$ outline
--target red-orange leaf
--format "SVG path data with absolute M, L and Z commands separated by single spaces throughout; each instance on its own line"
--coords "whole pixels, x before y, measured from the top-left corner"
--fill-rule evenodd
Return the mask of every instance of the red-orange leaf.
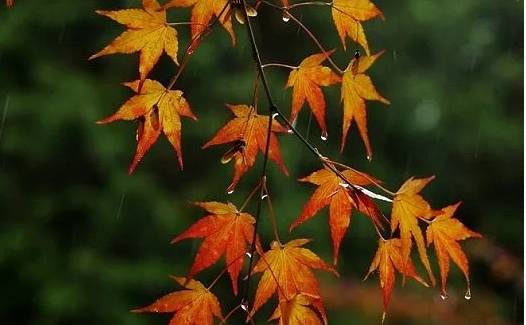
M 350 224 L 351 214 L 353 207 L 357 209 L 369 217 L 377 227 L 384 229 L 381 222 L 382 214 L 370 198 L 358 189 L 351 188 L 333 172 L 327 169 L 321 169 L 302 179 L 299 181 L 310 182 L 319 186 L 305 205 L 301 214 L 290 226 L 290 231 L 294 228 L 313 217 L 319 210 L 326 206 L 329 206 L 329 223 L 332 241 L 333 241 L 333 261 L 336 265 L 340 244 Z M 348 169 L 342 172 L 343 175 L 352 185 L 365 186 L 381 182 L 366 174 Z
M 242 105 L 226 105 L 234 113 L 235 117 L 231 120 L 208 142 L 202 148 L 207 148 L 210 146 L 223 144 L 233 142 L 235 151 L 232 156 L 222 160 L 227 163 L 231 158 L 235 158 L 234 173 L 234 177 L 232 182 L 229 187 L 229 191 L 233 191 L 241 176 L 250 168 L 254 165 L 258 150 L 264 153 L 266 146 L 267 132 L 269 124 L 269 116 L 259 115 L 252 106 Z M 288 131 L 275 120 L 272 120 L 269 153 L 269 159 L 275 162 L 284 174 L 288 176 L 288 171 L 284 164 L 281 153 L 278 140 L 275 133 L 282 133 Z
M 6 5 L 7 7 L 11 7 L 13 5 L 14 1 L 15 0 L 6 0 Z
M 293 87 L 291 115 L 290 119 L 294 121 L 302 108 L 306 99 L 322 131 L 322 135 L 327 134 L 327 129 L 325 121 L 325 115 L 326 105 L 323 93 L 320 86 L 329 86 L 341 82 L 341 78 L 328 67 L 320 65 L 335 51 L 312 55 L 304 59 L 300 64 L 298 68 L 291 71 L 286 87 Z
M 123 53 L 127 54 L 140 52 L 140 58 L 139 67 L 141 84 L 158 61 L 164 51 L 177 65 L 178 63 L 177 56 L 178 48 L 177 31 L 166 23 L 166 11 L 162 9 L 157 0 L 143 0 L 143 5 L 144 9 L 130 9 L 114 11 L 97 11 L 98 14 L 106 16 L 127 27 L 129 29 L 124 32 L 109 45 L 99 52 L 89 57 L 92 59 L 105 55 L 117 53 Z
M 223 320 L 220 304 L 215 295 L 202 285 L 199 281 L 191 280 L 180 277 L 173 277 L 180 285 L 184 287 L 184 290 L 173 292 L 162 297 L 150 305 L 133 311 L 140 313 L 146 312 L 163 313 L 175 313 L 169 324 L 172 325 L 214 325 L 214 316 Z
M 239 212 L 237 208 L 231 203 L 226 204 L 217 202 L 197 202 L 195 204 L 204 209 L 210 214 L 202 218 L 195 223 L 187 230 L 172 240 L 172 243 L 176 243 L 184 239 L 193 238 L 205 238 L 201 246 L 198 251 L 193 264 L 187 277 L 192 278 L 195 274 L 217 262 L 222 255 L 225 255 L 227 268 L 231 278 L 234 293 L 237 295 L 237 281 L 243 264 L 244 256 L 247 252 L 252 241 L 253 236 L 255 219 L 250 214 Z
M 181 168 L 183 167 L 181 143 L 181 125 L 180 116 L 185 116 L 197 120 L 180 90 L 168 90 L 157 81 L 146 79 L 139 94 L 138 90 L 140 81 L 130 82 L 123 84 L 130 88 L 138 94 L 132 97 L 122 105 L 116 113 L 96 123 L 102 124 L 113 122 L 117 120 L 139 120 L 139 126 L 137 132 L 137 139 L 138 143 L 136 153 L 129 170 L 131 174 L 146 153 L 156 141 L 161 131 L 165 134 L 171 144 L 176 152 Z
M 206 31 L 211 22 L 215 17 L 219 17 L 219 21 L 224 28 L 229 33 L 232 40 L 232 44 L 235 44 L 235 34 L 233 28 L 231 17 L 231 10 L 229 0 L 171 0 L 164 5 L 164 8 L 181 7 L 193 7 L 191 20 L 192 24 L 191 26 L 192 38 L 195 40 L 199 38 L 202 33 Z
M 280 301 L 279 306 L 278 306 L 269 320 L 279 319 L 279 325 L 321 325 L 322 322 L 315 311 L 310 307 L 314 301 L 319 303 L 319 297 L 312 296 L 305 294 L 296 294 L 292 299 Z
M 250 318 L 277 290 L 278 296 L 280 301 L 293 299 L 295 295 L 301 293 L 313 296 L 320 296 L 319 283 L 310 269 L 319 269 L 332 272 L 337 275 L 337 272 L 331 266 L 327 264 L 311 251 L 301 247 L 310 241 L 306 239 L 297 239 L 282 245 L 275 241 L 271 243 L 271 249 L 262 255 L 260 259 L 254 268 L 253 273 L 264 272 L 257 287 L 253 309 L 250 314 Z M 316 301 L 311 304 L 322 316 L 326 324 L 326 315 L 321 301 Z
M 441 288 L 443 296 L 447 296 L 447 291 L 446 287 L 449 270 L 449 262 L 450 258 L 462 271 L 466 279 L 468 289 L 466 295 L 468 300 L 470 296 L 469 262 L 461 247 L 457 241 L 464 240 L 471 237 L 482 237 L 479 233 L 473 231 L 464 226 L 459 220 L 453 216 L 460 203 L 457 204 L 445 207 L 431 223 L 427 228 L 427 237 L 428 247 L 432 242 L 435 248 L 441 275 Z
M 346 48 L 346 38 L 349 37 L 363 47 L 367 55 L 369 55 L 369 49 L 367 40 L 362 26 L 360 22 L 368 20 L 379 16 L 383 18 L 382 12 L 369 0 L 334 0 L 332 3 L 332 16 L 344 49 Z
M 344 73 L 342 81 L 341 98 L 343 105 L 343 121 L 342 130 L 341 151 L 343 151 L 347 134 L 353 120 L 355 120 L 361 137 L 364 143 L 366 150 L 368 159 L 372 159 L 372 151 L 368 136 L 366 110 L 365 100 L 374 100 L 379 101 L 385 104 L 390 104 L 390 102 L 379 94 L 375 88 L 370 77 L 364 74 L 367 69 L 383 54 L 383 51 L 371 56 L 365 56 L 354 58 L 350 63 Z
M 434 176 L 423 179 L 417 179 L 411 178 L 404 183 L 397 192 L 393 201 L 391 221 L 391 231 L 393 232 L 400 227 L 401 249 L 402 257 L 404 261 L 409 261 L 411 248 L 412 244 L 411 237 L 415 240 L 420 258 L 425 267 L 433 285 L 435 284 L 435 279 L 431 269 L 422 232 L 418 224 L 418 218 L 430 218 L 434 213 L 427 201 L 425 201 L 423 197 L 418 194 L 430 181 L 434 179 Z
M 408 276 L 413 278 L 427 287 L 427 283 L 418 276 L 411 260 L 404 262 L 401 251 L 402 243 L 400 239 L 394 239 L 386 240 L 380 239 L 378 249 L 368 271 L 366 278 L 377 269 L 379 273 L 380 286 L 383 292 L 384 315 L 383 318 L 385 318 L 385 313 L 389 304 L 395 279 L 395 270 L 396 270 L 405 276 Z

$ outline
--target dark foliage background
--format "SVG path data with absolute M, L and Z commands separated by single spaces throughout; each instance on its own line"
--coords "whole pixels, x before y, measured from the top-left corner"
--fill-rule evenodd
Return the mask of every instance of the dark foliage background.
M 164 324 L 169 317 L 132 314 L 128 311 L 176 288 L 168 274 L 184 275 L 200 242 L 192 240 L 172 247 L 168 241 L 203 214 L 187 202 L 194 200 L 229 200 L 240 205 L 256 181 L 257 169 L 244 178 L 237 191 L 229 197 L 224 191 L 231 176 L 231 166 L 220 165 L 219 158 L 226 149 L 198 149 L 230 116 L 223 103 L 248 103 L 254 72 L 244 29 L 237 24 L 238 46 L 232 49 L 225 31 L 217 29 L 202 45 L 179 84 L 200 119 L 198 123 L 186 119 L 183 124 L 184 174 L 179 171 L 174 154 L 164 138 L 156 145 L 133 176 L 125 174 L 135 146 L 133 123 L 98 126 L 93 122 L 113 112 L 131 93 L 118 84 L 137 78 L 137 56 L 116 55 L 90 62 L 86 59 L 120 33 L 123 28 L 95 14 L 93 10 L 137 7 L 140 1 L 18 0 L 12 10 L 0 9 L 0 272 L 2 292 L 0 299 L 0 323 L 7 324 Z M 424 192 L 436 208 L 463 200 L 459 214 L 464 223 L 485 235 L 485 240 L 472 240 L 464 244 L 471 261 L 473 299 L 464 301 L 464 279 L 454 265 L 450 280 L 450 299 L 441 302 L 437 290 L 423 289 L 409 281 L 405 288 L 396 287 L 388 319 L 389 324 L 510 324 L 522 322 L 523 307 L 523 7 L 522 1 L 462 0 L 417 0 L 376 1 L 388 19 L 365 23 L 372 51 L 387 50 L 370 72 L 379 90 L 393 103 L 389 108 L 373 102 L 368 105 L 370 135 L 375 153 L 374 161 L 367 163 L 356 129 L 352 129 L 345 153 L 337 153 L 342 118 L 338 89 L 327 90 L 329 142 L 322 142 L 314 124 L 309 137 L 324 153 L 383 179 L 389 188 L 396 189 L 407 177 L 437 174 L 437 178 Z M 367 220 L 357 214 L 342 245 L 339 280 L 322 274 L 324 296 L 332 324 L 378 323 L 381 313 L 381 296 L 376 277 L 361 282 L 376 248 L 375 233 Z M 289 235 L 286 230 L 314 188 L 295 180 L 320 167 L 314 158 L 303 149 L 294 137 L 282 137 L 282 149 L 292 177 L 285 177 L 271 167 L 270 184 L 283 238 L 306 236 L 315 240 L 311 248 L 329 261 L 331 254 L 325 212 Z M 284 23 L 278 13 L 262 9 L 255 21 L 264 61 L 294 64 L 318 50 L 292 22 Z M 308 7 L 295 11 L 329 49 L 341 47 L 327 7 Z M 271 70 L 272 90 L 284 112 L 289 112 L 290 92 L 283 90 L 287 71 Z M 225 278 L 216 286 L 225 312 L 236 303 L 229 293 L 228 282 Z M 167 83 L 175 68 L 165 57 L 152 76 Z M 340 49 L 334 58 L 344 68 L 355 46 L 351 44 L 347 54 Z M 208 284 L 224 264 L 200 274 L 199 279 Z M 267 218 L 261 224 L 266 244 L 272 238 Z M 298 128 L 307 130 L 308 113 L 302 112 Z M 188 41 L 188 29 L 179 27 L 182 45 Z M 272 312 L 271 304 L 260 313 L 259 324 Z M 171 18 L 188 20 L 188 10 Z

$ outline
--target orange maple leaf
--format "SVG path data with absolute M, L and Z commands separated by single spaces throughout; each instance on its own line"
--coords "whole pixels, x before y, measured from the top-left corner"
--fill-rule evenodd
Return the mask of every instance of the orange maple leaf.
M 351 214 L 353 207 L 357 209 L 369 217 L 377 227 L 384 229 L 381 220 L 382 216 L 381 212 L 369 197 L 359 190 L 351 188 L 332 171 L 325 169 L 321 169 L 304 178 L 299 180 L 303 182 L 308 182 L 318 185 L 318 187 L 304 206 L 301 215 L 290 225 L 290 230 L 292 230 L 304 222 L 310 219 L 322 208 L 329 205 L 329 223 L 333 247 L 333 264 L 337 263 L 339 248 L 342 240 L 350 224 L 351 218 Z M 366 174 L 348 169 L 341 172 L 348 182 L 354 185 L 363 186 L 381 182 Z
M 332 16 L 339 36 L 343 45 L 344 49 L 346 49 L 346 38 L 349 37 L 363 47 L 368 56 L 370 53 L 368 44 L 363 27 L 360 22 L 372 19 L 379 16 L 383 19 L 384 17 L 382 12 L 369 0 L 334 0 L 332 3 Z
M 406 276 L 412 277 L 419 282 L 428 288 L 428 284 L 418 276 L 411 260 L 404 262 L 401 250 L 402 246 L 402 241 L 396 238 L 387 240 L 379 239 L 379 245 L 368 272 L 364 280 L 368 278 L 371 273 L 378 269 L 379 273 L 380 286 L 383 292 L 383 296 L 384 312 L 383 319 L 385 318 L 385 314 L 390 301 L 395 279 L 395 270 Z
M 269 116 L 259 115 L 252 106 L 242 105 L 230 105 L 225 105 L 234 113 L 235 117 L 231 120 L 209 141 L 202 148 L 207 148 L 211 146 L 234 142 L 234 148 L 228 152 L 233 155 L 223 159 L 222 162 L 227 163 L 231 158 L 235 158 L 234 171 L 234 176 L 232 182 L 228 187 L 229 191 L 233 191 L 242 175 L 250 168 L 254 165 L 258 150 L 264 153 L 266 146 L 267 132 L 269 124 Z M 278 140 L 275 133 L 282 133 L 288 130 L 273 119 L 271 127 L 271 131 L 269 153 L 269 159 L 273 160 L 284 174 L 288 176 L 288 171 L 283 161 Z
M 311 240 L 306 239 L 295 239 L 283 245 L 275 241 L 271 242 L 271 249 L 263 254 L 253 270 L 254 273 L 264 272 L 257 287 L 253 308 L 249 316 L 250 318 L 277 290 L 279 301 L 290 300 L 297 294 L 303 293 L 313 296 L 320 296 L 320 291 L 318 282 L 310 268 L 325 270 L 338 275 L 337 271 L 308 249 L 301 247 Z M 321 314 L 326 324 L 326 315 L 321 300 L 312 302 L 313 307 Z
M 341 98 L 343 105 L 343 118 L 341 148 L 340 151 L 343 151 L 347 134 L 353 120 L 355 120 L 361 137 L 366 149 L 368 159 L 372 159 L 372 151 L 368 136 L 366 110 L 365 100 L 376 100 L 386 104 L 390 104 L 390 102 L 379 94 L 375 88 L 370 77 L 363 73 L 382 55 L 384 50 L 371 56 L 356 57 L 352 59 L 344 73 L 342 81 Z
M 231 17 L 231 13 L 230 0 L 172 0 L 164 5 L 165 9 L 176 7 L 189 7 L 193 6 L 191 20 L 192 25 L 191 26 L 192 39 L 195 41 L 207 30 L 211 21 L 215 17 L 219 17 L 219 21 L 224 28 L 230 35 L 233 45 L 235 45 L 236 40 Z
M 125 25 L 128 29 L 102 50 L 89 58 L 90 60 L 104 55 L 119 53 L 131 54 L 130 53 L 140 52 L 139 70 L 141 85 L 158 61 L 163 51 L 178 65 L 177 55 L 178 49 L 177 31 L 166 23 L 166 11 L 164 11 L 156 0 L 143 0 L 143 5 L 144 9 L 129 9 L 114 11 L 97 11 L 98 14 L 106 16 L 121 24 Z
M 226 204 L 217 202 L 196 202 L 195 204 L 210 213 L 196 222 L 187 230 L 172 240 L 172 243 L 176 243 L 182 240 L 190 238 L 205 238 L 201 246 L 198 251 L 193 264 L 187 277 L 191 278 L 197 273 L 217 262 L 222 255 L 225 255 L 228 272 L 231 278 L 233 290 L 236 295 L 238 290 L 237 282 L 244 260 L 243 258 L 248 251 L 253 237 L 255 220 L 250 214 L 241 212 L 231 203 Z
M 306 99 L 322 131 L 322 136 L 327 134 L 327 129 L 325 121 L 325 115 L 326 105 L 323 93 L 320 86 L 329 86 L 341 82 L 341 78 L 328 67 L 320 65 L 335 51 L 328 51 L 330 52 L 311 55 L 306 58 L 300 63 L 299 67 L 291 71 L 287 82 L 286 87 L 293 87 L 291 115 L 290 119 L 294 121 L 302 108 Z
M 464 240 L 471 237 L 482 237 L 480 234 L 467 228 L 458 220 L 453 216 L 461 202 L 443 208 L 436 218 L 432 220 L 426 231 L 428 246 L 433 243 L 435 248 L 441 275 L 441 288 L 443 296 L 447 296 L 447 291 L 446 287 L 449 270 L 449 259 L 451 258 L 463 273 L 466 279 L 468 289 L 467 290 L 466 297 L 470 298 L 469 262 L 461 247 L 457 241 Z
M 315 311 L 310 307 L 313 301 L 319 301 L 321 299 L 318 297 L 300 293 L 295 295 L 291 300 L 281 300 L 278 306 L 269 320 L 279 319 L 279 325 L 321 325 L 322 322 Z
M 393 200 L 391 220 L 391 229 L 392 233 L 398 228 L 400 228 L 401 248 L 401 252 L 403 260 L 408 262 L 410 258 L 410 253 L 412 244 L 411 237 L 414 238 L 420 258 L 429 276 L 433 285 L 435 285 L 435 279 L 431 269 L 422 232 L 418 224 L 418 218 L 430 218 L 434 213 L 429 204 L 423 197 L 418 194 L 430 181 L 434 179 L 434 176 L 422 179 L 417 179 L 411 178 L 404 183 L 397 192 Z
M 140 84 L 139 80 L 123 84 L 137 93 L 122 105 L 117 112 L 110 116 L 97 122 L 97 123 L 102 124 L 113 122 L 117 120 L 132 120 L 139 119 L 139 127 L 137 133 L 137 139 L 138 143 L 136 153 L 130 166 L 129 171 L 131 174 L 147 152 L 156 141 L 162 130 L 172 145 L 177 154 L 180 166 L 183 168 L 182 152 L 181 145 L 181 125 L 180 116 L 185 116 L 197 120 L 180 90 L 168 90 L 161 84 L 155 80 L 146 79 L 140 92 L 138 90 Z
M 150 305 L 139 309 L 132 310 L 132 312 L 143 313 L 143 312 L 166 313 L 175 313 L 169 324 L 188 325 L 214 325 L 214 316 L 223 320 L 220 304 L 216 296 L 203 286 L 201 282 L 180 277 L 173 277 L 173 279 L 186 289 L 173 292 L 162 297 Z

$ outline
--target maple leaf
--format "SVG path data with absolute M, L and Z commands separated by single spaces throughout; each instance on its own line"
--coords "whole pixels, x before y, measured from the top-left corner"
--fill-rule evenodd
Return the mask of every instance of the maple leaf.
M 197 40 L 209 27 L 211 20 L 215 17 L 219 17 L 219 21 L 224 28 L 229 34 L 234 46 L 236 40 L 231 18 L 231 13 L 230 0 L 172 0 L 164 5 L 165 9 L 176 7 L 192 7 L 193 5 L 191 20 L 192 25 L 191 26 L 192 39 Z
M 290 119 L 294 121 L 302 108 L 306 99 L 322 131 L 322 135 L 327 133 L 327 129 L 325 121 L 325 113 L 326 105 L 323 93 L 320 86 L 329 86 L 341 82 L 341 78 L 328 67 L 320 65 L 335 51 L 329 51 L 329 52 L 312 55 L 306 58 L 300 63 L 299 67 L 291 71 L 287 82 L 286 87 L 293 87 L 291 115 Z
M 228 273 L 230 274 L 233 290 L 236 295 L 238 290 L 237 281 L 244 261 L 243 257 L 247 253 L 252 242 L 255 219 L 249 214 L 240 212 L 232 203 L 208 202 L 196 202 L 195 204 L 204 209 L 211 214 L 202 218 L 195 223 L 187 230 L 172 240 L 172 243 L 176 243 L 182 240 L 190 238 L 205 238 L 201 246 L 198 251 L 193 264 L 187 277 L 191 278 L 197 273 L 217 262 L 222 255 L 225 255 Z
M 390 102 L 379 94 L 375 88 L 370 77 L 363 73 L 382 55 L 384 50 L 371 56 L 359 56 L 352 59 L 344 73 L 342 81 L 341 98 L 343 105 L 343 118 L 341 148 L 340 151 L 343 151 L 347 134 L 353 120 L 355 120 L 361 137 L 366 149 L 368 159 L 372 159 L 372 151 L 368 136 L 366 110 L 365 100 L 376 100 L 386 104 L 390 104 Z
M 233 191 L 240 178 L 248 169 L 254 165 L 258 150 L 265 152 L 269 122 L 269 116 L 263 115 L 259 115 L 252 106 L 242 105 L 232 105 L 226 105 L 236 117 L 231 120 L 221 129 L 217 133 L 214 137 L 203 146 L 203 148 L 233 142 L 235 151 L 233 157 L 235 159 L 234 170 L 234 177 L 231 184 L 228 186 L 229 191 Z M 281 171 L 288 176 L 288 171 L 283 161 L 277 137 L 275 133 L 283 133 L 288 130 L 273 119 L 271 127 L 270 144 L 268 157 L 277 164 Z M 222 159 L 224 163 L 230 161 L 230 159 Z
M 318 187 L 304 206 L 301 215 L 290 225 L 290 230 L 292 230 L 304 222 L 310 219 L 321 209 L 326 206 L 329 206 L 329 223 L 331 236 L 333 244 L 333 264 L 337 263 L 339 248 L 342 240 L 350 224 L 351 218 L 351 213 L 353 208 L 357 209 L 369 217 L 376 226 L 383 229 L 383 226 L 381 221 L 382 215 L 380 211 L 369 197 L 359 190 L 352 188 L 332 171 L 326 168 L 317 171 L 299 181 L 308 182 L 319 186 Z M 366 174 L 348 169 L 341 172 L 348 182 L 354 185 L 363 186 L 381 182 Z
M 295 239 L 283 245 L 275 241 L 271 242 L 271 249 L 263 254 L 253 270 L 254 273 L 264 272 L 257 287 L 254 304 L 253 308 L 249 316 L 250 318 L 277 290 L 279 301 L 292 299 L 295 295 L 301 293 L 313 296 L 320 296 L 319 283 L 310 269 L 319 269 L 331 272 L 338 276 L 337 271 L 322 260 L 310 250 L 302 247 L 311 240 L 305 239 Z M 321 301 L 316 301 L 311 304 L 322 316 L 326 324 L 326 315 Z
M 368 278 L 370 274 L 376 270 L 379 271 L 380 286 L 382 290 L 383 294 L 384 313 L 383 318 L 385 318 L 385 312 L 390 302 L 390 301 L 395 279 L 395 270 L 406 276 L 412 277 L 419 282 L 428 288 L 428 284 L 418 276 L 411 260 L 404 263 L 401 250 L 402 246 L 402 241 L 396 238 L 387 240 L 379 239 L 379 245 L 368 272 L 364 280 Z
M 404 183 L 397 192 L 393 200 L 391 220 L 391 229 L 392 233 L 398 228 L 400 228 L 401 250 L 403 261 L 408 261 L 410 257 L 410 253 L 412 244 L 411 237 L 414 238 L 420 258 L 430 278 L 433 285 L 435 284 L 435 279 L 431 269 L 422 233 L 418 223 L 418 218 L 430 218 L 434 213 L 429 204 L 423 197 L 418 194 L 430 181 L 434 179 L 434 176 L 422 179 L 417 179 L 411 178 Z
M 313 301 L 319 301 L 320 298 L 306 294 L 300 294 L 295 295 L 292 299 L 280 301 L 278 306 L 269 320 L 279 319 L 279 325 L 321 325 L 322 322 L 314 310 L 309 307 Z
M 132 312 L 142 313 L 144 312 L 167 313 L 175 313 L 170 322 L 173 325 L 214 325 L 214 316 L 223 320 L 220 304 L 215 295 L 203 286 L 201 282 L 180 277 L 172 277 L 175 281 L 185 288 L 184 290 L 173 292 L 162 297 L 150 305 L 139 309 L 132 310 Z
M 370 53 L 368 44 L 363 27 L 360 22 L 372 19 L 379 16 L 383 19 L 383 14 L 370 0 L 334 0 L 332 3 L 332 14 L 334 23 L 344 48 L 346 50 L 346 38 L 349 37 L 363 47 L 368 56 Z
M 147 152 L 156 141 L 162 130 L 166 136 L 176 152 L 181 168 L 183 168 L 182 152 L 181 145 L 181 125 L 180 116 L 185 116 L 197 120 L 180 90 L 169 90 L 157 81 L 146 79 L 140 92 L 138 90 L 140 84 L 139 80 L 123 84 L 137 93 L 122 105 L 117 112 L 110 116 L 97 122 L 99 124 L 111 123 L 117 120 L 132 120 L 139 119 L 139 125 L 137 133 L 137 139 L 138 143 L 136 153 L 130 166 L 129 171 L 131 174 Z
M 178 65 L 177 55 L 178 49 L 177 31 L 166 23 L 166 11 L 162 9 L 157 0 L 143 0 L 143 5 L 144 9 L 129 9 L 114 11 L 97 11 L 98 14 L 109 17 L 119 23 L 124 25 L 129 29 L 124 32 L 111 43 L 99 52 L 91 56 L 89 60 L 105 55 L 120 53 L 130 54 L 131 53 L 140 52 L 139 70 L 141 85 L 158 61 L 163 51 Z
M 442 294 L 447 296 L 447 292 L 446 288 L 449 269 L 449 259 L 451 258 L 463 273 L 466 279 L 468 289 L 466 296 L 470 293 L 469 266 L 468 260 L 461 247 L 457 241 L 464 240 L 471 237 L 482 237 L 480 234 L 469 229 L 453 216 L 460 204 L 460 202 L 456 204 L 448 206 L 442 209 L 438 216 L 432 220 L 426 231 L 428 246 L 433 243 L 435 248 L 441 275 L 441 285 Z

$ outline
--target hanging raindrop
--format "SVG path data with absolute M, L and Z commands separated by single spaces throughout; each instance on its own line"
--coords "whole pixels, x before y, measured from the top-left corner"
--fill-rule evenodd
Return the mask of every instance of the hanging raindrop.
M 264 194 L 261 196 L 261 200 L 263 200 L 267 198 L 268 196 L 268 194 Z
M 283 22 L 287 23 L 288 22 L 290 21 L 290 16 L 288 12 L 286 11 L 284 11 L 283 14 L 282 18 Z
M 445 301 L 446 300 L 448 299 L 448 295 L 445 293 L 441 293 L 440 295 L 441 299 Z
M 322 141 L 327 141 L 328 137 L 328 133 L 325 131 L 323 131 L 320 137 Z
M 276 119 L 276 117 L 280 114 L 276 113 L 273 113 L 272 115 L 272 119 Z
M 470 288 L 468 288 L 466 292 L 464 297 L 466 300 L 470 300 L 471 298 L 472 297 Z
M 248 303 L 245 301 L 243 301 L 243 303 L 242 301 L 240 305 L 241 309 L 242 309 L 246 312 L 248 312 Z

